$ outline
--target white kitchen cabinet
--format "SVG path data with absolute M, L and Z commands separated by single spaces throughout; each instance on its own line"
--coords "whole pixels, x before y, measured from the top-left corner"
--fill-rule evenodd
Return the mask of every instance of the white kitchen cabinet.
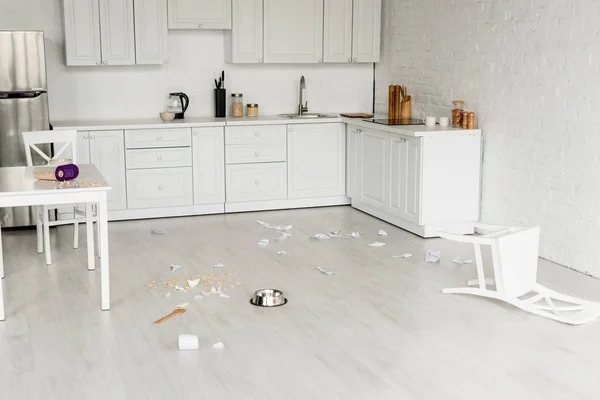
M 360 129 L 348 126 L 347 129 L 347 157 L 346 155 L 347 161 L 346 174 L 347 180 L 346 185 L 346 189 L 348 197 L 353 198 L 357 196 L 358 192 L 358 172 L 359 168 L 358 161 L 358 155 L 360 136 Z
M 387 210 L 388 199 L 388 159 L 389 153 L 388 146 L 389 134 L 385 132 L 365 130 L 360 131 L 360 146 L 358 152 L 358 164 L 360 167 L 358 173 L 358 199 L 365 204 L 385 210 Z
M 133 4 L 133 0 L 99 0 L 100 10 L 100 31 L 102 55 L 102 65 L 135 65 L 135 59 L 134 19 Z
M 264 63 L 317 63 L 323 61 L 323 22 L 324 0 L 307 0 L 303 1 L 293 0 L 264 0 Z
M 183 206 L 191 206 L 193 202 L 192 179 L 192 168 L 186 167 L 181 168 L 169 168 L 134 170 L 127 171 L 127 201 L 129 209 L 138 209 Z
M 353 0 L 324 0 L 324 35 L 323 62 L 352 62 L 353 12 Z
M 65 43 L 66 65 L 73 66 L 85 66 L 100 65 L 102 61 L 101 55 L 100 32 L 100 13 L 98 0 L 63 0 L 64 22 Z
M 389 213 L 393 215 L 416 224 L 421 224 L 421 207 L 422 157 L 421 153 L 422 147 L 420 138 L 403 137 L 392 135 L 390 138 L 390 194 Z
M 263 63 L 263 0 L 232 0 L 232 27 L 231 31 L 225 33 L 225 43 L 226 47 L 225 52 L 226 62 L 233 63 Z
M 269 163 L 226 165 L 226 199 L 228 203 L 258 201 L 281 200 L 287 198 L 286 179 L 286 162 L 280 162 L 278 163 Z
M 352 62 L 378 62 L 380 59 L 381 33 L 381 20 L 382 16 L 381 11 L 381 0 L 354 0 L 353 15 L 352 57 Z
M 345 124 L 337 123 L 321 124 L 288 125 L 288 199 L 302 199 L 322 197 L 341 196 L 346 193 L 345 180 L 345 166 L 346 162 L 345 149 Z
M 192 128 L 192 135 L 193 170 L 194 204 L 210 204 L 225 203 L 225 187 L 224 130 L 220 127 L 213 128 Z
M 168 0 L 168 29 L 231 29 L 231 0 Z
M 168 33 L 167 22 L 167 5 L 165 0 L 134 0 L 135 24 L 135 52 L 136 64 L 141 65 L 156 65 L 168 63 L 168 42 L 167 37 Z
M 113 189 L 107 193 L 109 210 L 118 210 L 125 209 L 127 204 L 126 199 L 125 166 L 125 151 L 123 134 L 123 130 L 112 130 L 108 131 L 89 131 L 90 155 L 90 160 L 98 169 Z

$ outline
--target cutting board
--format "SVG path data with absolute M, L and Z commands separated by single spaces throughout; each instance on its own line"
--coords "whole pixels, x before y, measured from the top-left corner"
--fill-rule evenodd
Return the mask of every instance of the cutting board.
M 351 118 L 372 118 L 373 116 L 373 114 L 360 113 L 342 113 L 341 116 Z

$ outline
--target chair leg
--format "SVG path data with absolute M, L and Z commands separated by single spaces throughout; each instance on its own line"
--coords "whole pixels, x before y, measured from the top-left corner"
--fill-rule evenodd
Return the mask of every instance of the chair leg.
M 79 223 L 76 218 L 77 218 L 77 215 L 74 207 L 73 212 L 73 217 L 75 220 L 73 227 L 74 237 L 73 244 L 73 248 L 76 249 L 79 247 Z
M 0 225 L 0 278 L 4 278 L 4 270 L 3 255 L 2 244 L 1 227 L 1 223 Z M 0 282 L 0 285 L 2 284 L 1 280 Z M 0 291 L 1 291 L 1 287 L 0 287 Z M 2 306 L 1 303 L 0 306 Z M 1 297 L 0 299 L 1 301 Z
M 87 244 L 88 264 L 88 270 L 95 270 L 94 243 L 94 236 L 93 215 L 92 206 L 90 203 L 86 203 L 85 207 L 86 219 Z
M 43 225 L 44 247 L 45 259 L 47 265 L 51 265 L 51 251 L 50 246 L 49 223 L 49 215 L 48 210 L 44 205 L 43 210 Z
M 43 253 L 43 234 L 42 213 L 42 208 L 41 206 L 37 206 L 35 210 L 36 214 L 36 224 L 37 246 L 37 253 L 39 254 Z
M 97 220 L 96 225 L 96 251 L 99 258 L 101 257 L 101 249 L 100 230 L 100 225 L 99 220 Z M 94 205 L 95 209 L 95 214 L 97 218 L 98 216 L 98 205 L 96 204 Z

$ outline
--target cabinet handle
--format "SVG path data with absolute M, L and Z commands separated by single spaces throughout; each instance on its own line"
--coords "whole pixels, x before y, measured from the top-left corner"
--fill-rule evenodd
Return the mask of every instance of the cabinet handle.
M 168 64 L 168 60 L 164 60 L 164 64 Z
M 106 60 L 102 62 L 102 64 L 107 65 L 108 63 Z
M 158 156 L 157 159 L 159 161 L 160 161 L 164 158 L 162 156 Z
M 324 62 L 323 61 L 323 59 L 321 58 L 317 61 L 320 63 Z
M 95 139 L 96 138 L 95 135 L 90 135 L 89 139 L 90 138 L 91 139 Z
M 202 29 L 203 28 L 203 24 L 198 24 L 198 28 Z
M 193 133 L 193 135 L 198 135 L 198 132 L 194 130 Z
M 354 57 L 353 62 L 358 62 L 358 60 L 359 59 L 355 58 Z
M 97 60 L 96 65 L 100 65 L 101 63 L 102 62 L 98 61 Z
M 288 128 L 288 132 L 293 132 L 293 128 L 289 127 L 291 128 Z
M 158 140 L 162 140 L 162 137 L 161 136 L 157 136 L 156 140 L 157 139 Z
M 263 58 L 259 58 L 259 63 L 263 63 Z
M 158 190 L 163 190 L 164 189 L 163 185 L 159 185 L 158 188 Z
M 254 156 L 259 156 L 260 155 L 260 151 L 259 153 L 258 151 L 254 153 L 256 155 Z
M 259 137 L 260 135 L 260 133 L 258 132 L 256 132 L 254 133 L 255 137 Z
M 260 181 L 258 180 L 256 180 L 255 183 L 255 185 L 260 185 Z

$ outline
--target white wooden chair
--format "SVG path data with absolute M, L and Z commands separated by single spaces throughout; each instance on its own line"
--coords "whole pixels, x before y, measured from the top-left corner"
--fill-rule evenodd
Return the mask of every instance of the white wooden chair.
M 77 148 L 76 144 L 77 134 L 76 130 L 67 130 L 63 131 L 42 131 L 22 132 L 28 166 L 33 166 L 32 151 L 34 151 L 46 161 L 49 163 L 53 160 L 63 158 L 71 158 L 75 164 L 77 160 Z M 49 221 L 49 211 L 54 211 L 59 207 L 54 205 L 45 205 L 36 207 L 37 252 L 45 254 L 46 265 L 51 265 L 51 254 L 49 229 L 51 226 L 68 225 L 73 224 L 74 228 L 73 237 L 73 246 L 76 250 L 79 245 L 78 237 L 79 235 L 79 222 L 86 223 L 86 213 L 89 207 L 86 207 L 86 212 L 79 211 L 75 205 L 72 206 L 73 218 L 59 221 Z M 53 156 L 46 154 L 37 146 L 39 144 L 53 144 L 56 148 Z M 91 270 L 95 269 L 94 261 L 93 257 L 88 257 L 88 269 Z M 90 246 L 93 246 L 88 235 L 88 253 L 91 251 Z M 92 221 L 97 223 L 97 218 L 94 214 Z
M 469 287 L 461 288 L 443 289 L 444 294 L 468 294 L 486 297 L 504 301 L 525 311 L 544 317 L 568 324 L 577 325 L 584 324 L 591 321 L 600 316 L 600 304 L 583 300 L 556 292 L 537 283 L 537 275 L 540 227 L 511 227 L 497 226 L 476 223 L 475 228 L 478 235 L 459 235 L 443 232 L 438 232 L 439 237 L 458 242 L 470 243 L 474 245 L 476 265 L 478 278 L 466 282 Z M 481 249 L 482 245 L 490 246 L 493 265 L 494 278 L 486 278 L 484 274 Z M 494 290 L 488 288 L 488 286 L 495 286 Z

